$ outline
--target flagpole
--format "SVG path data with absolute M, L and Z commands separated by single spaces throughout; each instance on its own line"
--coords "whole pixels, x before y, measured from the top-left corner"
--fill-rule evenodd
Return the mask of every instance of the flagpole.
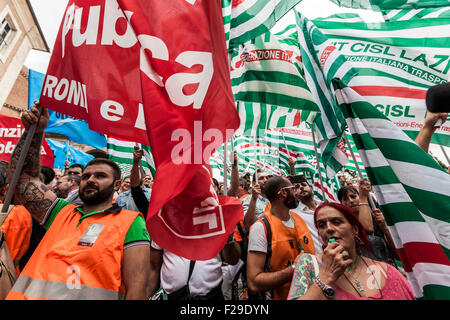
M 258 183 L 257 162 L 257 139 L 255 134 L 254 139 L 254 154 L 255 170 L 255 176 L 254 174 L 256 181 L 253 182 L 256 184 Z
M 355 155 L 349 142 L 346 132 L 344 131 L 343 133 L 344 139 L 351 154 L 353 160 L 357 169 L 360 179 L 363 179 L 362 173 L 361 171 Z M 372 207 L 372 210 L 376 209 L 376 207 L 371 195 L 369 193 L 368 198 L 368 199 L 371 209 Z
M 227 196 L 228 180 L 227 182 L 228 176 L 228 166 L 227 159 L 228 155 L 227 150 L 228 144 L 228 140 L 226 140 L 224 144 L 224 156 L 223 160 L 224 164 L 224 172 L 223 177 L 224 175 L 223 188 L 223 195 Z
M 448 164 L 450 165 L 450 160 L 448 155 L 445 150 L 445 149 L 441 144 L 440 147 L 446 159 Z
M 311 126 L 312 136 L 314 148 L 318 170 L 319 179 L 320 185 L 322 192 L 323 197 L 323 201 L 326 201 L 325 192 L 324 190 L 322 177 L 320 163 L 319 159 L 318 154 L 315 137 L 314 132 L 314 122 Z M 313 183 L 314 185 L 314 180 Z
M 281 128 L 281 132 L 285 147 L 287 151 L 288 158 L 290 157 L 290 153 L 286 142 L 283 130 L 283 128 Z
M 65 146 L 67 146 L 66 155 L 66 160 L 68 163 L 69 148 L 70 144 L 69 140 L 66 140 L 67 145 Z
M 2 208 L 1 213 L 7 213 L 13 197 L 18 181 L 22 172 L 23 166 L 34 136 L 36 129 L 38 123 L 40 119 L 42 111 L 42 107 L 38 104 L 37 108 L 39 112 L 38 122 L 35 123 L 30 126 L 27 131 L 28 131 L 18 160 L 6 194 Z
M 354 153 L 348 139 L 346 132 L 344 130 L 343 137 L 344 135 L 344 139 L 351 154 L 353 160 L 357 169 L 360 179 L 363 179 L 362 173 L 360 169 L 359 165 L 357 161 Z

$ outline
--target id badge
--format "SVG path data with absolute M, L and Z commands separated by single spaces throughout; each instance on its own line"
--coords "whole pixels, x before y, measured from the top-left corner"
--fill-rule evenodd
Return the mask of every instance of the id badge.
M 80 238 L 78 245 L 83 246 L 87 246 L 91 247 L 94 244 L 104 227 L 104 225 L 98 224 L 91 224 L 88 228 L 84 235 Z

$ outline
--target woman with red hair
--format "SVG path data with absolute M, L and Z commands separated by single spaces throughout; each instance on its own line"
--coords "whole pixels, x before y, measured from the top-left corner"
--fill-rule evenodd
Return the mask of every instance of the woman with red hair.
M 294 266 L 294 273 L 288 299 L 311 300 L 325 300 L 329 299 L 344 300 L 360 300 L 367 299 L 390 300 L 410 300 L 414 299 L 413 291 L 404 277 L 393 267 L 386 263 L 373 260 L 362 255 L 364 251 L 371 249 L 366 233 L 358 219 L 348 207 L 337 203 L 323 203 L 314 211 L 314 221 L 323 244 L 324 252 L 318 255 L 302 254 Z

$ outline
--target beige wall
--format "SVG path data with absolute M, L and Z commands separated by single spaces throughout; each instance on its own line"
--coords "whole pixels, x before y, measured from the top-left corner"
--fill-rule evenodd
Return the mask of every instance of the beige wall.
M 26 0 L 0 0 L 0 22 L 6 14 L 11 19 L 15 29 L 14 35 L 10 40 L 8 45 L 0 50 L 0 114 L 9 113 L 12 111 L 7 111 L 3 112 L 3 106 L 5 102 L 16 107 L 26 107 L 26 101 L 24 105 L 19 101 L 17 96 L 11 96 L 11 93 L 17 82 L 20 87 L 22 80 L 20 76 L 24 63 L 31 49 L 48 51 L 47 46 L 37 26 Z M 10 95 L 12 100 L 9 100 Z M 17 103 L 22 105 L 15 105 Z

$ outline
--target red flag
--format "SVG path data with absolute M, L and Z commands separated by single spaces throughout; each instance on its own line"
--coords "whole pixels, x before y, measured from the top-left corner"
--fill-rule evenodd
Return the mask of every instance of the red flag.
M 0 160 L 9 162 L 12 153 L 24 130 L 23 124 L 19 118 L 11 117 L 3 115 L 0 115 Z M 54 156 L 52 151 L 45 139 L 43 139 L 41 151 L 41 164 L 53 168 L 54 164 Z
M 219 252 L 243 214 L 239 200 L 232 198 L 219 198 L 213 189 L 208 157 L 225 141 L 230 138 L 239 125 L 239 119 L 232 96 L 220 2 L 216 1 L 176 0 L 70 0 L 55 45 L 41 95 L 41 103 L 56 111 L 86 120 L 93 130 L 127 140 L 150 145 L 157 170 L 146 224 L 152 239 L 166 249 L 189 259 L 204 260 L 211 258 Z M 197 250 L 202 243 L 209 250 Z M 200 223 L 206 219 L 209 223 Z
M 90 129 L 105 134 L 112 134 L 121 139 L 148 144 L 144 118 L 141 93 L 139 63 L 140 57 L 140 47 L 137 38 L 122 11 L 118 6 L 116 0 L 69 0 L 54 47 L 43 85 L 40 101 L 42 105 L 60 113 L 88 121 Z
M 144 110 L 150 145 L 157 169 L 147 221 L 150 236 L 161 246 L 170 251 L 193 260 L 210 259 L 218 253 L 243 214 L 242 208 L 237 200 L 225 197 L 219 200 L 214 190 L 209 165 L 209 159 L 213 151 L 230 138 L 239 125 L 239 119 L 234 103 L 231 88 L 220 3 L 216 1 L 198 1 L 118 0 L 120 7 L 126 12 L 134 12 L 128 17 L 141 45 L 141 59 L 140 63 Z

